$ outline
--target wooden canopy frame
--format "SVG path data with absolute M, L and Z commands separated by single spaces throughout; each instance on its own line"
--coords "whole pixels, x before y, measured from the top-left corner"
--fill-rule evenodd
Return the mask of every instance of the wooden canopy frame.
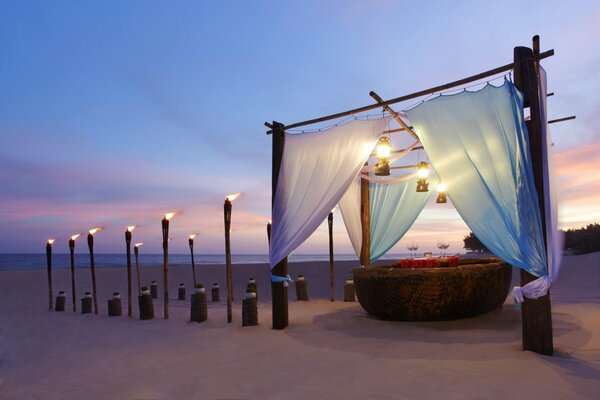
M 539 61 L 555 54 L 553 49 L 540 53 L 539 35 L 532 38 L 532 48 L 518 46 L 514 48 L 513 62 L 481 73 L 441 85 L 384 101 L 374 92 L 369 93 L 377 103 L 326 116 L 286 125 L 275 121 L 264 125 L 271 129 L 266 134 L 272 134 L 272 206 L 274 201 L 285 142 L 284 131 L 290 129 L 340 118 L 379 108 L 383 108 L 395 118 L 402 128 L 394 131 L 405 131 L 416 137 L 411 127 L 407 125 L 389 105 L 460 86 L 511 70 L 514 74 L 514 85 L 524 94 L 524 107 L 530 108 L 530 119 L 526 122 L 529 135 L 534 177 L 541 215 L 545 213 L 542 148 L 542 125 L 538 87 Z M 538 299 L 530 299 L 526 298 L 522 306 L 522 322 L 523 350 L 528 350 L 547 355 L 553 355 L 553 342 L 550 297 L 549 293 Z M 288 298 L 287 285 L 281 282 L 272 282 L 272 328 L 281 330 L 288 326 Z M 363 227 L 363 240 L 361 252 L 361 263 L 368 265 L 369 252 L 368 185 L 361 185 L 365 190 L 361 189 L 361 220 Z M 279 276 L 288 275 L 287 257 L 273 267 L 272 274 Z M 521 286 L 538 278 L 528 272 L 521 269 Z M 547 247 L 545 220 L 541 219 L 545 247 Z M 556 122 L 575 118 L 574 116 L 551 121 Z

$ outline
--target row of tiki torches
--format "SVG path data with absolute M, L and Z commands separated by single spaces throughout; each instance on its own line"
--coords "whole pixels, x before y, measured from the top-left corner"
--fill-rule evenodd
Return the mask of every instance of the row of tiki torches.
M 233 289 L 232 280 L 230 239 L 231 223 L 232 201 L 240 197 L 240 192 L 226 197 L 224 204 L 225 239 L 226 257 L 227 305 L 228 322 L 232 322 L 232 295 Z M 176 212 L 165 213 L 161 222 L 163 245 L 163 283 L 164 305 L 164 319 L 169 319 L 168 259 L 169 227 L 170 221 Z M 136 228 L 136 224 L 126 227 L 125 235 L 127 259 L 128 316 L 132 318 L 132 272 L 131 253 L 132 231 Z M 94 254 L 94 234 L 102 230 L 102 228 L 95 228 L 88 231 L 87 240 L 90 257 L 94 314 L 98 314 L 96 280 Z M 75 267 L 74 257 L 75 241 L 82 234 L 77 234 L 70 237 L 69 242 L 71 274 L 71 286 L 73 311 L 76 311 L 76 300 Z M 53 310 L 52 267 L 52 246 L 56 239 L 49 239 L 46 244 L 47 266 L 49 297 L 49 309 Z M 138 289 L 138 294 L 141 294 L 139 259 L 139 247 L 144 243 L 134 243 L 134 250 Z M 189 236 L 188 242 L 191 254 L 193 282 L 196 287 L 196 275 L 194 257 L 194 235 Z

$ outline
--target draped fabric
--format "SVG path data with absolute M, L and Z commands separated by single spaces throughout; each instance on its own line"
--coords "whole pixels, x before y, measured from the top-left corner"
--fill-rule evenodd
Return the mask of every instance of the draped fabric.
M 360 259 L 362 240 L 361 206 L 361 180 L 360 177 L 353 180 L 347 191 L 339 202 L 340 211 L 352 246 L 358 258 Z
M 447 185 L 447 192 L 459 214 L 473 232 L 490 250 L 510 264 L 526 270 L 537 276 L 547 275 L 547 260 L 543 240 L 541 218 L 533 177 L 521 96 L 512 83 L 506 80 L 500 88 L 488 85 L 476 92 L 465 91 L 455 95 L 440 96 L 425 102 L 406 112 L 416 131 L 438 175 Z
M 558 226 L 558 214 L 557 191 L 555 177 L 553 169 L 553 149 L 547 122 L 547 82 L 545 70 L 540 66 L 539 71 L 539 93 L 542 128 L 543 171 L 544 179 L 545 220 L 547 244 L 548 272 L 548 276 L 543 276 L 529 283 L 522 287 L 516 286 L 513 290 L 513 294 L 516 302 L 522 302 L 524 297 L 537 298 L 545 295 L 558 276 L 562 257 L 563 242 L 563 238 Z
M 429 199 L 430 193 L 416 193 L 416 177 L 412 173 L 407 180 L 394 183 L 382 183 L 375 181 L 369 182 L 370 206 L 370 261 L 374 262 L 382 256 L 402 238 L 415 221 Z M 352 245 L 358 257 L 360 257 L 362 238 L 362 230 L 360 212 L 360 178 L 354 180 L 339 204 L 343 219 Z
M 376 143 L 378 137 L 387 125 L 389 117 L 375 120 L 357 120 L 325 131 L 301 134 L 285 134 L 285 143 L 273 208 L 270 253 L 270 262 L 271 268 L 286 257 L 306 240 L 324 220 L 344 194 L 368 158 Z
M 389 184 L 370 182 L 370 261 L 373 262 L 382 256 L 400 240 L 414 223 L 429 199 L 431 192 L 416 192 L 416 176 L 409 180 L 401 183 Z

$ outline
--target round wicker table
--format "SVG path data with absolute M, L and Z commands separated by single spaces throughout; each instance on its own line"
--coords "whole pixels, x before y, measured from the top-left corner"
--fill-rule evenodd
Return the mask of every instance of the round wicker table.
M 510 286 L 512 274 L 512 267 L 498 259 L 466 259 L 461 261 L 459 267 L 435 268 L 419 268 L 411 269 L 386 266 L 352 268 L 356 295 L 362 307 L 369 313 L 381 319 L 407 321 L 429 321 L 458 319 L 478 315 L 501 307 L 507 296 Z

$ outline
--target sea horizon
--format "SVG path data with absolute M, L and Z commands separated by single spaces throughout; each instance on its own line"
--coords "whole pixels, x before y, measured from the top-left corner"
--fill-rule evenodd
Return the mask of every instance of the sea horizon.
M 20 270 L 43 269 L 47 268 L 46 253 L 6 253 L 0 255 L 0 271 L 7 270 Z M 126 265 L 126 255 L 122 253 L 95 253 L 95 267 L 102 268 L 119 267 Z M 232 264 L 252 264 L 269 263 L 268 254 L 232 254 Z M 225 264 L 225 254 L 194 254 L 195 265 Z M 329 254 L 291 254 L 288 258 L 288 262 L 329 261 Z M 139 254 L 139 262 L 141 268 L 150 266 L 163 265 L 163 253 L 154 254 Z M 70 268 L 70 253 L 52 253 L 52 269 Z M 176 266 L 192 265 L 190 254 L 174 253 L 169 255 L 169 265 Z M 90 268 L 90 261 L 88 253 L 75 253 L 75 268 Z M 334 261 L 359 261 L 355 254 L 334 254 Z M 409 257 L 409 253 L 391 253 L 384 256 L 380 260 L 388 260 Z M 136 261 L 132 253 L 132 262 Z

